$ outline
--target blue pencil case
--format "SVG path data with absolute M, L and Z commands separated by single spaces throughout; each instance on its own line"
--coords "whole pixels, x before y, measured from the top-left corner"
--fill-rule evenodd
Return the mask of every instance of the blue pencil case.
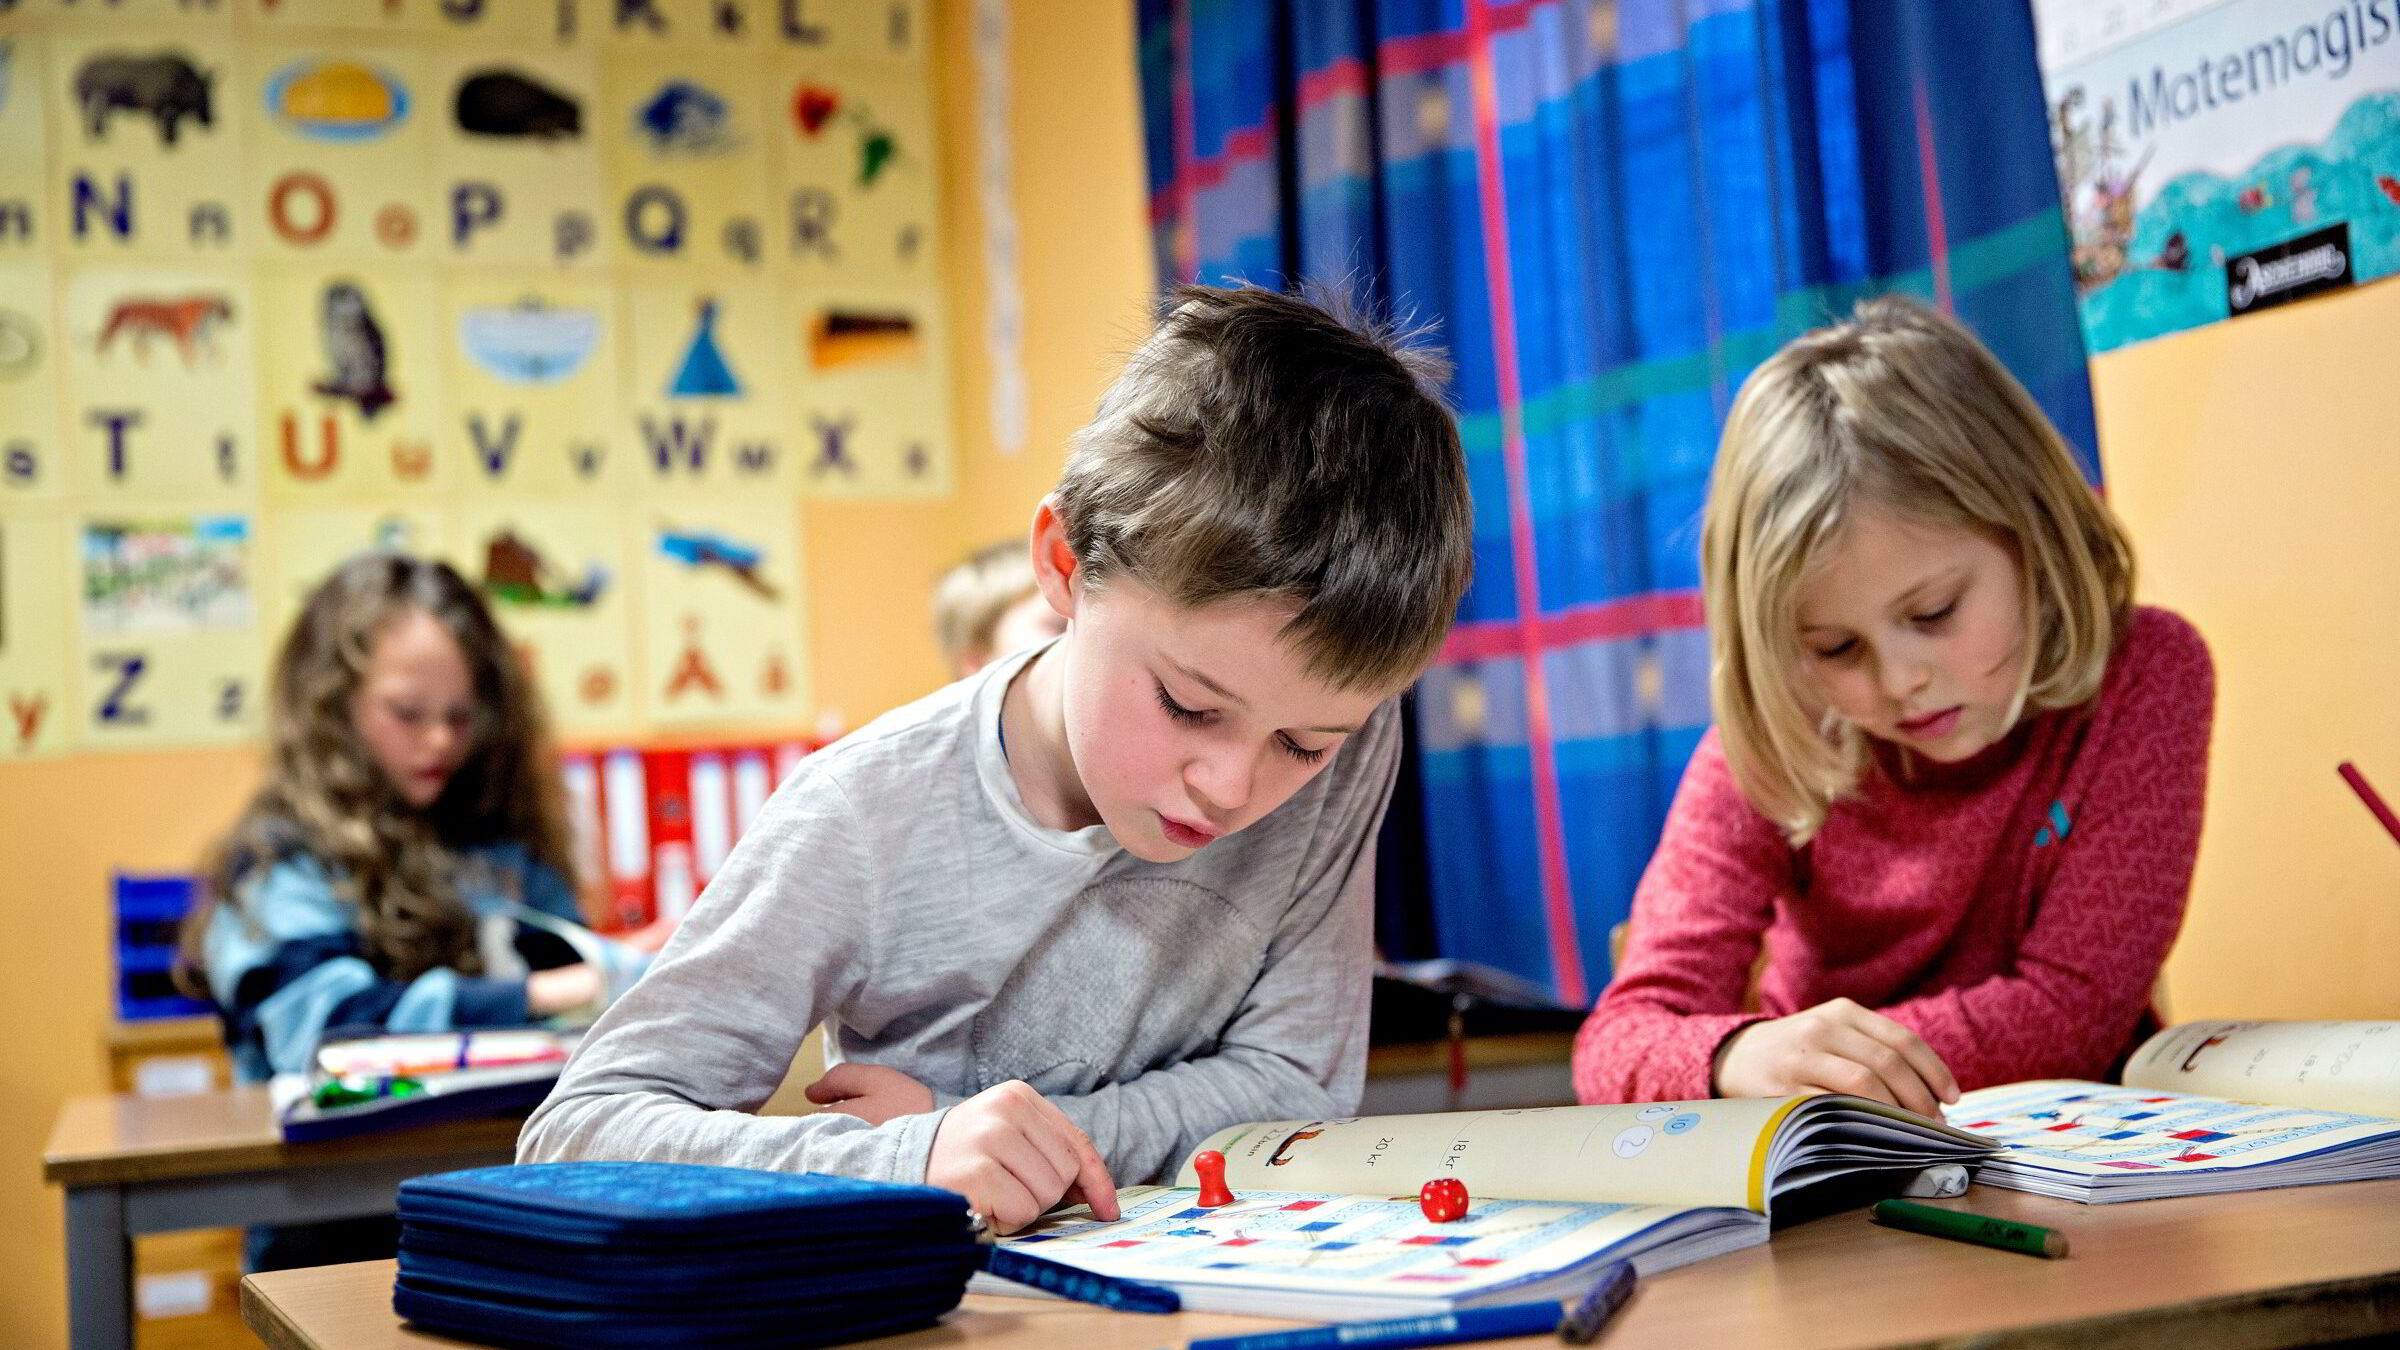
M 736 1279 L 789 1273 L 802 1252 L 810 1273 L 831 1276 L 932 1259 L 942 1254 L 974 1251 L 972 1234 L 962 1222 L 937 1231 L 903 1230 L 867 1241 L 849 1240 L 800 1246 L 792 1243 L 696 1243 L 686 1247 L 644 1244 L 613 1248 L 548 1244 L 532 1233 L 509 1236 L 416 1223 L 402 1224 L 399 1250 L 500 1269 L 548 1272 L 569 1269 L 617 1284 L 644 1287 L 658 1279 L 681 1279 L 684 1269 L 699 1264 L 723 1278 Z
M 397 1209 L 402 1221 L 518 1238 L 534 1236 L 546 1244 L 609 1247 L 716 1239 L 729 1246 L 785 1241 L 830 1242 L 950 1222 L 964 1235 L 967 1210 L 964 1196 L 935 1187 L 872 1182 L 820 1174 L 791 1174 L 730 1167 L 651 1162 L 567 1162 L 479 1168 L 408 1180 L 399 1187 Z
M 409 1180 L 399 1187 L 400 1244 L 394 1311 L 427 1330 L 494 1344 L 573 1347 L 832 1344 L 927 1325 L 958 1304 L 982 1254 L 962 1195 L 938 1188 L 702 1165 L 638 1162 L 583 1162 L 483 1168 Z
M 637 1271 L 614 1266 L 602 1271 L 557 1264 L 541 1270 L 491 1264 L 428 1253 L 404 1244 L 399 1253 L 398 1274 L 404 1285 L 461 1298 L 514 1303 L 548 1303 L 597 1309 L 732 1312 L 757 1309 L 799 1314 L 841 1310 L 848 1305 L 946 1288 L 954 1302 L 979 1264 L 978 1248 L 964 1240 L 939 1251 L 897 1250 L 871 1254 L 869 1260 L 837 1273 L 815 1269 L 813 1259 L 796 1259 L 786 1250 L 780 1271 L 729 1272 L 707 1261 L 689 1261 Z
M 817 1346 L 866 1339 L 931 1325 L 959 1302 L 961 1288 L 879 1300 L 841 1315 L 818 1310 L 776 1310 L 709 1313 L 680 1309 L 648 1313 L 469 1298 L 421 1287 L 404 1278 L 395 1285 L 394 1312 L 421 1330 L 492 1344 L 579 1350 L 614 1350 L 618 1347 Z

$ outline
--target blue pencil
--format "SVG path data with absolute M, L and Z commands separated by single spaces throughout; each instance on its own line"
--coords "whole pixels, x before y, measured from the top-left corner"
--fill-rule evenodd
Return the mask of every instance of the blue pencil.
M 1284 1331 L 1200 1339 L 1189 1342 L 1187 1350 L 1323 1350 L 1335 1347 L 1356 1347 L 1362 1350 L 1388 1350 L 1554 1332 L 1561 1320 L 1561 1306 L 1557 1301 L 1542 1300 L 1448 1313 L 1343 1323 Z
M 1594 1341 L 1634 1292 L 1636 1273 L 1630 1261 L 1616 1260 L 1604 1266 L 1586 1295 L 1566 1316 L 1559 1328 L 1560 1339 L 1571 1345 L 1588 1345 Z
M 986 1243 L 981 1252 L 983 1268 L 991 1275 L 1033 1287 L 1064 1298 L 1126 1312 L 1162 1314 L 1180 1311 L 1180 1294 L 1166 1286 L 1104 1275 L 1000 1246 Z

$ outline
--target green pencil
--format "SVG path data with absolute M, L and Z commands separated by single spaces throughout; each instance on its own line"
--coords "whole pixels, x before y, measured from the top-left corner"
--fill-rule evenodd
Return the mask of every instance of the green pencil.
M 2064 1257 L 2069 1250 L 2065 1235 L 2055 1230 L 1964 1211 L 1918 1204 L 1894 1198 L 1878 1202 L 1871 1213 L 1877 1222 L 1910 1231 L 2048 1258 Z

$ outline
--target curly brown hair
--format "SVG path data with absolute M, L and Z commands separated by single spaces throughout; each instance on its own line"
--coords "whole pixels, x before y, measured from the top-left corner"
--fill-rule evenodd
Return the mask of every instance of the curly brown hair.
M 269 777 L 204 865 L 202 896 L 184 925 L 177 981 L 195 992 L 204 990 L 202 944 L 215 907 L 239 904 L 237 886 L 245 876 L 284 857 L 306 854 L 321 861 L 359 913 L 364 957 L 388 978 L 408 980 L 439 966 L 480 973 L 474 920 L 450 876 L 453 850 L 480 844 L 516 841 L 563 878 L 574 878 L 561 791 L 543 707 L 530 677 L 475 590 L 449 565 L 390 552 L 361 556 L 338 569 L 313 591 L 280 648 L 272 674 Z M 353 708 L 377 634 L 413 611 L 432 616 L 455 639 L 470 670 L 479 711 L 472 747 L 435 800 L 421 811 L 407 803 L 376 764 L 356 729 Z

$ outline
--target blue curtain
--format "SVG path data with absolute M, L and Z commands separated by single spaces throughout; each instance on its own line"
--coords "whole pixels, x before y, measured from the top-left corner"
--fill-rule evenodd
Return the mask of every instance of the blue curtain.
M 1417 689 L 1410 809 L 1420 811 L 1433 948 L 1543 981 L 1568 1003 L 1586 1002 L 1608 978 L 1607 933 L 1623 917 L 1683 766 L 1707 721 L 1706 645 L 1697 590 L 1698 521 L 1719 425 L 1742 378 L 1783 341 L 1876 291 L 1909 291 L 1961 316 L 2030 388 L 2098 481 L 2091 407 L 2029 13 L 2024 0 L 1565 0 L 1517 4 L 1468 0 L 1139 0 L 1152 224 L 1163 278 L 1342 283 L 1383 305 L 1436 322 L 1451 353 L 1476 506 L 1477 576 L 1443 656 Z

